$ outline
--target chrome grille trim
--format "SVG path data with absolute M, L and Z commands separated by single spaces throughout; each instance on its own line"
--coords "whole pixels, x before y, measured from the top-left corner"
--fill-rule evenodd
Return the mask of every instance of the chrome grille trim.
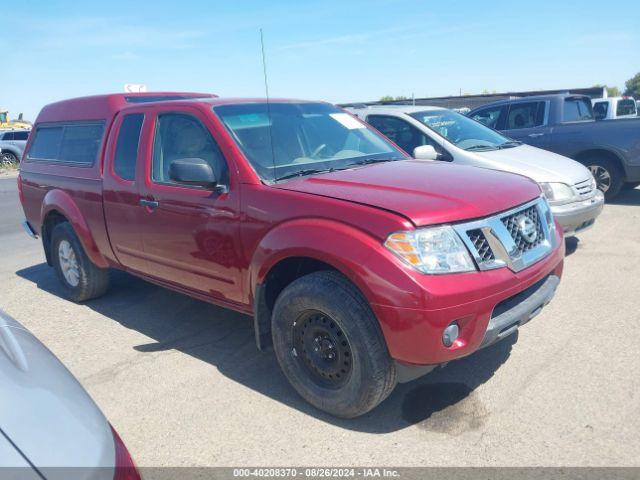
M 480 270 L 489 270 L 506 266 L 516 273 L 547 256 L 555 246 L 555 227 L 550 209 L 546 201 L 542 196 L 532 201 L 508 211 L 475 221 L 454 225 L 453 228 L 464 242 Z M 529 244 L 513 227 L 513 220 L 520 215 L 525 215 L 533 221 L 537 229 L 537 238 Z
M 495 260 L 495 257 L 487 239 L 485 235 L 481 229 L 476 229 L 467 231 L 467 235 L 473 244 L 479 257 L 483 263 L 490 261 Z
M 595 190 L 595 186 L 594 182 L 590 179 L 574 184 L 573 187 L 578 194 L 582 197 L 588 197 L 593 194 Z
M 517 248 L 517 254 L 520 255 L 540 244 L 544 239 L 544 233 L 542 230 L 541 222 L 537 207 L 535 205 L 501 219 L 503 223 L 509 232 L 515 243 Z M 523 215 L 528 218 L 534 223 L 536 231 L 536 239 L 532 242 L 528 242 L 519 231 L 518 218 Z

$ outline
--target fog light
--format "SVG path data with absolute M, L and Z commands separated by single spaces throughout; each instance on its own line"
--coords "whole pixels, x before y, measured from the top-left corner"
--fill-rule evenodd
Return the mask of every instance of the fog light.
M 443 343 L 446 347 L 450 347 L 455 341 L 458 337 L 459 333 L 459 327 L 455 322 L 446 327 L 443 333 L 442 339 Z

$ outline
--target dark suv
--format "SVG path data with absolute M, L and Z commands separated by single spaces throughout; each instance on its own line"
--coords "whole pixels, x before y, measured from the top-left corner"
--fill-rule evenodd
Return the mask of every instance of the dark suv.
M 582 163 L 590 169 L 599 187 L 608 199 L 614 198 L 623 187 L 634 188 L 640 184 L 640 119 L 636 118 L 617 121 L 596 121 L 592 107 L 591 99 L 587 96 L 567 94 L 534 96 L 496 102 L 477 108 L 468 113 L 470 117 L 519 141 L 572 158 Z

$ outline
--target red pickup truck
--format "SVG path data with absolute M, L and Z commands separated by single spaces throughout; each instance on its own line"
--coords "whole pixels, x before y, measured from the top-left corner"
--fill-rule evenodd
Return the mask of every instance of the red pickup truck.
M 512 174 L 412 159 L 368 125 L 327 103 L 283 100 L 221 99 L 211 95 L 181 93 L 105 95 L 68 100 L 46 106 L 39 115 L 22 160 L 18 183 L 29 235 L 41 237 L 48 264 L 54 267 L 69 299 L 83 302 L 106 292 L 110 268 L 122 269 L 162 286 L 253 316 L 257 347 L 273 346 L 279 363 L 294 388 L 314 406 L 338 416 L 353 417 L 368 412 L 388 396 L 398 381 L 409 381 L 436 366 L 467 355 L 510 334 L 540 311 L 552 298 L 562 273 L 565 242 L 535 181 Z

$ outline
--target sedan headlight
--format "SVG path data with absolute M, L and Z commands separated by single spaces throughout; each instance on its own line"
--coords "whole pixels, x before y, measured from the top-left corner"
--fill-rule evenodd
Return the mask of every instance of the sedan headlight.
M 549 230 L 552 231 L 555 229 L 555 221 L 548 201 L 543 195 L 543 201 L 541 205 L 541 209 L 544 217 L 547 223 Z
M 571 200 L 574 196 L 574 192 L 570 186 L 566 184 L 562 183 L 541 183 L 540 185 L 546 198 L 551 202 L 559 202 Z
M 422 273 L 435 274 L 453 273 L 475 271 L 475 265 L 462 241 L 450 225 L 439 227 L 421 228 L 413 231 L 397 232 L 390 235 L 385 242 L 385 246 L 409 265 Z

